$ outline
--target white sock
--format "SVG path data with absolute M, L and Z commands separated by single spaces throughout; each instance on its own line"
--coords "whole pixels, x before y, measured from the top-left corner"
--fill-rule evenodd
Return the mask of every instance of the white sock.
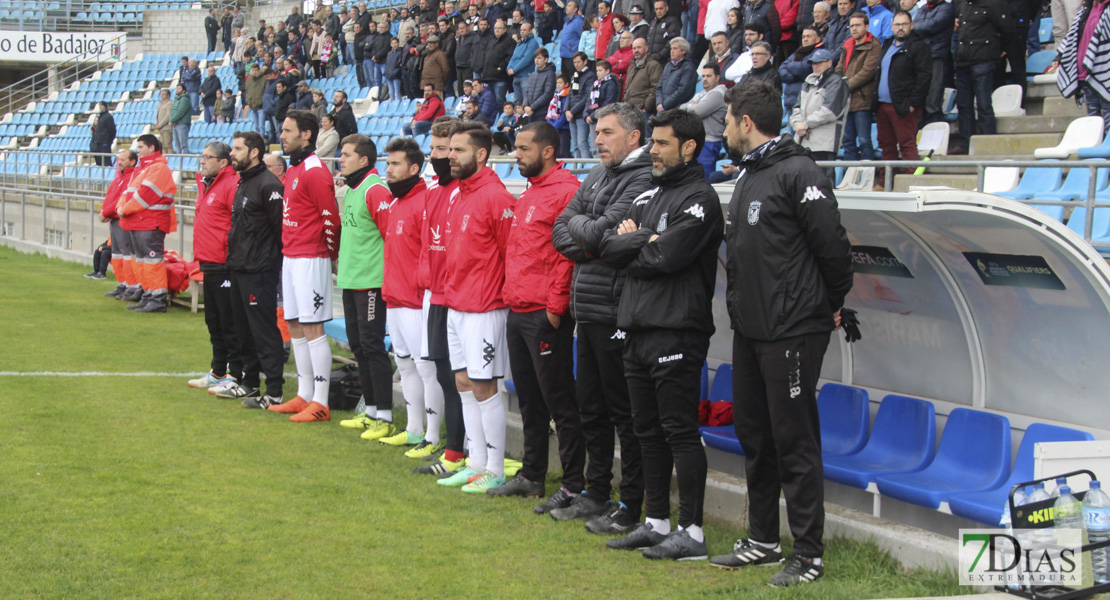
M 400 374 L 408 421 L 406 431 L 411 434 L 418 435 L 423 434 L 424 396 L 424 384 L 416 368 L 416 364 L 412 357 L 400 357 L 396 359 L 397 368 Z
M 313 398 L 314 387 L 313 374 L 314 372 L 307 339 L 303 337 L 291 339 L 291 344 L 298 376 L 297 382 L 298 386 L 297 395 L 307 402 L 311 402 Z
M 329 403 L 329 391 L 332 356 L 327 336 L 322 336 L 308 342 L 307 346 L 311 357 L 311 365 L 314 373 L 313 382 L 313 401 L 327 407 Z
M 688 533 L 693 540 L 699 542 L 705 542 L 704 533 L 702 527 L 694 525 L 684 528 Z
M 645 523 L 652 527 L 652 530 L 656 533 L 664 535 L 668 535 L 671 531 L 670 521 L 665 519 L 645 518 Z
M 500 477 L 504 477 L 505 440 L 506 436 L 506 411 L 499 392 L 495 395 L 479 403 L 481 415 L 482 426 L 489 450 L 486 462 L 486 470 Z
M 486 438 L 482 429 L 483 422 L 481 410 L 473 392 L 460 392 L 466 436 L 469 446 L 469 466 L 476 471 L 482 471 L 486 470 L 487 456 Z
M 749 538 L 749 542 L 754 545 L 773 550 L 779 550 L 779 543 L 766 543 L 757 541 Z
M 391 410 L 376 410 L 376 414 L 375 419 L 383 421 L 389 423 L 393 423 L 393 416 Z
M 426 417 L 427 423 L 425 435 L 425 440 L 434 445 L 440 443 L 440 429 L 443 418 L 444 404 L 443 390 L 439 384 L 436 375 L 436 369 L 434 361 L 418 360 L 416 364 L 416 368 L 423 382 L 424 388 L 424 397 L 427 413 Z

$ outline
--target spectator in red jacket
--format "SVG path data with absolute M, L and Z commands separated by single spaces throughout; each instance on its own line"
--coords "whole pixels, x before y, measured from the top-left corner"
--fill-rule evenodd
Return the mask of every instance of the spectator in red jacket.
M 239 180 L 239 176 L 231 165 L 230 147 L 222 141 L 213 141 L 205 146 L 200 157 L 200 168 L 196 175 L 198 189 L 193 230 L 194 260 L 198 261 L 204 277 L 204 315 L 212 348 L 211 370 L 200 378 L 189 380 L 188 386 L 198 388 L 210 388 L 242 378 L 243 365 L 240 356 L 232 313 L 231 274 L 226 264 L 228 252 L 228 237 L 231 226 L 232 209 Z
M 129 288 L 136 290 L 140 289 L 139 281 L 131 267 L 130 237 L 120 224 L 117 212 L 118 201 L 126 189 L 138 162 L 137 154 L 133 150 L 123 149 L 117 155 L 116 176 L 110 184 L 103 203 L 100 218 L 101 222 L 109 222 L 112 254 L 111 264 L 118 283 L 112 291 L 106 293 L 105 296 L 120 299 Z
M 434 85 L 430 84 L 424 84 L 424 101 L 418 108 L 416 113 L 410 123 L 402 124 L 402 133 L 406 136 L 411 137 L 428 133 L 435 119 L 445 114 L 445 108 L 443 102 L 436 93 Z
M 521 174 L 528 178 L 529 186 L 517 201 L 506 251 L 504 297 L 510 308 L 507 330 L 510 363 L 521 408 L 524 439 L 523 467 L 513 479 L 500 488 L 490 491 L 492 495 L 543 496 L 548 463 L 548 423 L 554 419 L 557 432 L 564 487 L 574 492 L 584 490 L 585 446 L 576 401 L 573 368 L 573 345 L 574 319 L 569 315 L 570 287 L 574 263 L 555 250 L 552 239 L 553 226 L 579 188 L 579 180 L 556 159 L 560 136 L 553 126 L 545 122 L 534 122 L 521 127 L 516 139 L 516 158 Z

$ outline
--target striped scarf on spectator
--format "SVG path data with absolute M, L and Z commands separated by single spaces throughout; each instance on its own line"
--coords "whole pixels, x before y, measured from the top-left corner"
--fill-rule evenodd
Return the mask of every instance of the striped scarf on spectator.
M 1110 10 L 1106 10 L 1102 14 L 1085 54 L 1083 65 L 1088 74 L 1087 81 L 1099 94 L 1105 100 L 1110 101 Z M 1083 7 L 1070 26 L 1067 34 L 1058 51 L 1060 66 L 1057 72 L 1057 83 L 1063 97 L 1070 97 L 1079 91 L 1078 66 L 1078 44 L 1089 8 Z

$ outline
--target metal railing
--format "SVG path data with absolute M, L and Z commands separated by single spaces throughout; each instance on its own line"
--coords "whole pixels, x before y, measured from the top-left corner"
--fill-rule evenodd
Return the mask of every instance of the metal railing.
M 63 61 L 49 66 L 36 73 L 0 89 L 0 115 L 24 108 L 29 102 L 46 100 L 51 93 L 60 92 L 74 83 L 90 76 L 107 64 L 97 45 L 93 45 L 96 50 L 88 50 Z M 126 33 L 110 39 L 109 45 L 121 48 L 126 41 Z

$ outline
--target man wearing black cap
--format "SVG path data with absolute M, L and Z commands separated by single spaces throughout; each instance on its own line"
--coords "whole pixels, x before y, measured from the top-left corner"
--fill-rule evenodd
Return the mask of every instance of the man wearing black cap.
M 644 11 L 642 7 L 638 6 L 633 6 L 629 12 L 629 16 L 630 20 L 629 29 L 634 38 L 638 38 L 647 39 L 649 28 L 649 24 L 644 18 Z
M 844 118 L 847 113 L 849 90 L 846 80 L 834 70 L 835 53 L 822 47 L 811 53 L 806 59 L 812 67 L 812 72 L 806 78 L 801 89 L 799 99 L 790 116 L 790 125 L 797 143 L 810 150 L 816 160 L 833 160 L 840 145 L 843 129 Z

